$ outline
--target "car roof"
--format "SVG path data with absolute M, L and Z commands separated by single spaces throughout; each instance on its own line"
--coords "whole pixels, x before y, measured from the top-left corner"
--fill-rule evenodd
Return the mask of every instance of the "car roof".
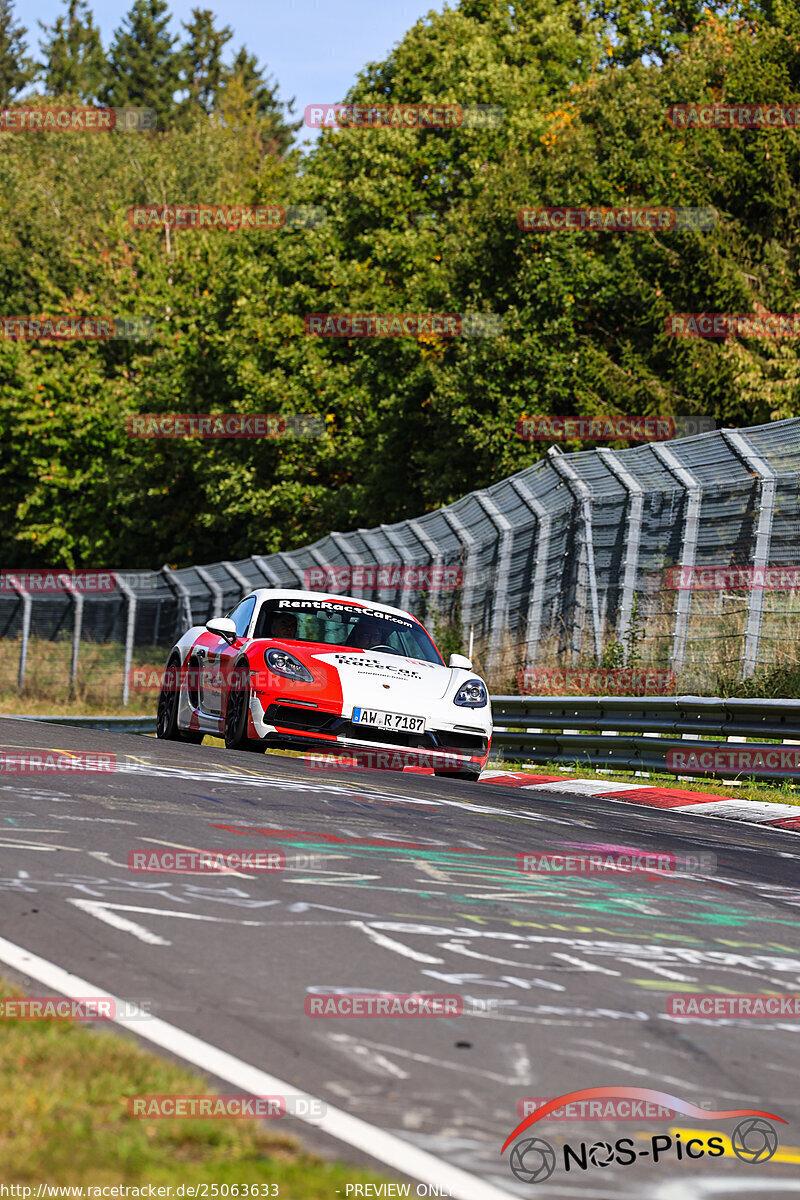
M 335 603 L 350 603 L 356 606 L 365 607 L 378 613 L 383 612 L 406 617 L 418 622 L 418 618 L 408 611 L 392 606 L 345 595 L 318 591 L 260 588 L 247 593 L 242 599 L 246 599 L 253 595 L 257 597 L 258 602 L 269 599 L 324 600 L 329 600 Z

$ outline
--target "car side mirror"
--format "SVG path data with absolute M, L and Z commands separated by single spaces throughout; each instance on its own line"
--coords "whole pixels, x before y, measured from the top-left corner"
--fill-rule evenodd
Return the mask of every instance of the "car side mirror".
M 225 617 L 213 618 L 206 622 L 206 629 L 232 643 L 237 638 L 237 632 L 235 624 L 232 619 Z
M 449 668 L 459 668 L 471 671 L 472 669 L 472 661 L 468 658 L 459 654 L 451 654 L 449 660 Z

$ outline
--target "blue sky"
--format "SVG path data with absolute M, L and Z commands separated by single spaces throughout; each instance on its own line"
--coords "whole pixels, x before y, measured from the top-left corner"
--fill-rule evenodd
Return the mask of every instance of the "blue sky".
M 220 5 L 212 0 L 171 0 L 173 32 L 182 33 L 181 22 L 189 22 L 192 7 L 209 8 L 216 14 L 217 24 L 231 26 L 234 36 L 228 46 L 237 49 L 243 42 L 279 84 L 281 99 L 296 97 L 295 113 L 301 117 L 306 104 L 341 101 L 360 68 L 368 61 L 383 60 L 409 27 L 431 10 L 443 11 L 445 0 L 319 0 L 225 0 Z M 65 7 L 62 0 L 38 0 L 24 4 L 16 0 L 16 18 L 28 28 L 29 51 L 39 53 L 38 41 L 42 35 L 37 20 L 50 26 Z M 106 49 L 133 0 L 90 0 L 90 5 Z M 316 138 L 311 129 L 300 129 L 299 138 Z

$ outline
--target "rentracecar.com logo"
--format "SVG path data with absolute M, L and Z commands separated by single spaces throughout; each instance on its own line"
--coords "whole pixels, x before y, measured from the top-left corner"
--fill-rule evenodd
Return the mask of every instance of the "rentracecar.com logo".
M 575 1146 L 565 1143 L 556 1149 L 549 1141 L 536 1136 L 520 1139 L 512 1148 L 509 1163 L 512 1172 L 521 1182 L 529 1184 L 544 1182 L 554 1174 L 560 1154 L 565 1171 L 604 1168 L 612 1164 L 629 1167 L 639 1159 L 651 1159 L 656 1164 L 667 1156 L 682 1160 L 696 1160 L 706 1156 L 715 1158 L 725 1154 L 724 1140 L 719 1134 L 705 1138 L 693 1137 L 682 1142 L 680 1133 L 662 1134 L 651 1135 L 649 1147 L 638 1148 L 633 1138 L 623 1137 L 612 1142 L 600 1140 Z M 772 1113 L 750 1109 L 728 1110 L 707 1110 L 666 1093 L 637 1087 L 597 1087 L 572 1092 L 548 1101 L 524 1119 L 507 1138 L 501 1150 L 502 1155 L 512 1141 L 538 1121 L 565 1105 L 576 1101 L 615 1098 L 652 1102 L 695 1119 L 710 1120 L 741 1118 L 731 1136 L 731 1147 L 735 1155 L 746 1164 L 769 1162 L 778 1148 L 778 1135 L 770 1120 L 785 1123 L 784 1119 Z

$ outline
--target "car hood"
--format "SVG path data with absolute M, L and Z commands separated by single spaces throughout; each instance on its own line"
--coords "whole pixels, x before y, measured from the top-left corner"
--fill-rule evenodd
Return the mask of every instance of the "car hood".
M 469 674 L 463 670 L 401 657 L 388 652 L 343 650 L 315 652 L 308 657 L 324 662 L 336 670 L 342 683 L 344 697 L 354 704 L 406 711 L 400 705 L 417 701 L 445 698 Z

